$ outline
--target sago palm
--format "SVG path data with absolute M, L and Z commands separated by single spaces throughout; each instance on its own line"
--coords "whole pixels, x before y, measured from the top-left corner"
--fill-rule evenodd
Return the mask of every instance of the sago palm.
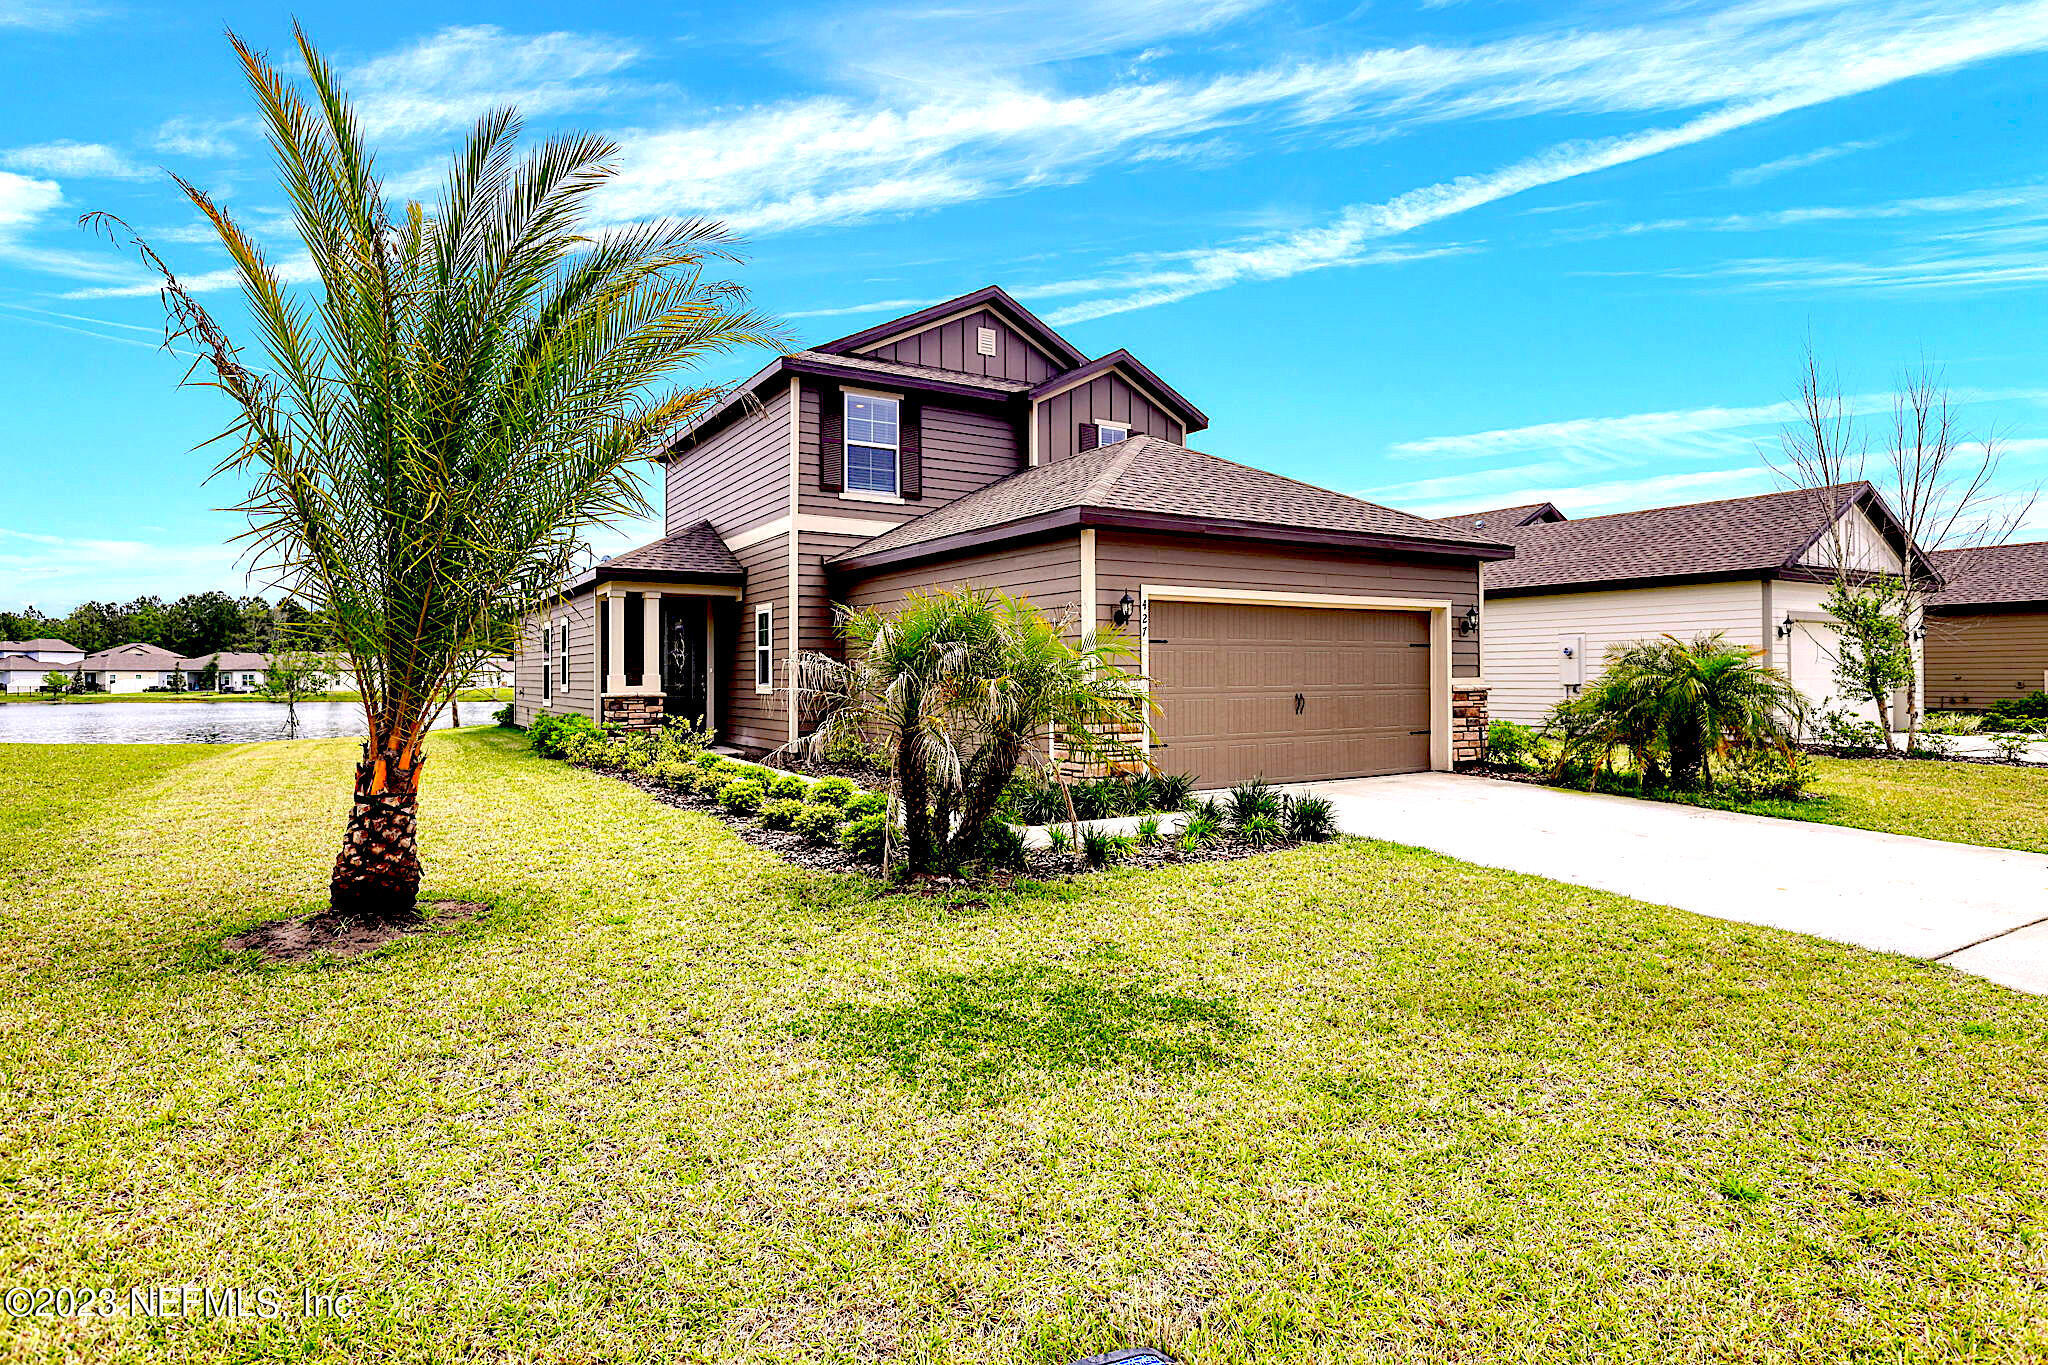
M 590 194 L 610 176 L 615 147 L 593 136 L 557 136 L 521 155 L 519 116 L 506 109 L 482 117 L 453 161 L 433 205 L 407 204 L 394 216 L 353 110 L 328 64 L 299 31 L 310 99 L 237 38 L 233 43 L 257 103 L 314 277 L 306 292 L 289 290 L 254 239 L 203 191 L 178 181 L 229 252 L 266 362 L 254 364 L 143 240 L 129 236 L 145 262 L 161 273 L 172 339 L 197 348 L 194 373 L 232 399 L 236 413 L 216 475 L 244 480 L 255 562 L 326 619 L 359 684 L 367 728 L 346 835 L 331 878 L 331 911 L 357 919 L 412 918 L 421 874 L 415 837 L 424 736 L 444 701 L 482 656 L 506 652 L 519 615 L 561 584 L 584 531 L 617 517 L 646 514 L 638 468 L 717 395 L 713 389 L 656 387 L 706 354 L 774 338 L 737 289 L 706 275 L 728 240 L 717 225 L 694 219 L 582 234 Z

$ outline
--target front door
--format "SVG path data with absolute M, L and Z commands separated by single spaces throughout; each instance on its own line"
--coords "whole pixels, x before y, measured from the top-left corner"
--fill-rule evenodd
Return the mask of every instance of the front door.
M 662 673 L 665 715 L 703 725 L 707 723 L 709 662 L 706 599 L 692 597 L 665 596 L 661 599 Z

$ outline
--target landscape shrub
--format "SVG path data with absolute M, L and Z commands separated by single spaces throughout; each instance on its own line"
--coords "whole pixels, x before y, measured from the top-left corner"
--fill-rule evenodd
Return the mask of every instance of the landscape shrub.
M 670 759 L 656 762 L 646 774 L 653 779 L 671 787 L 679 787 L 688 782 L 693 782 L 696 770 L 692 765 L 678 760 Z
M 530 743 L 537 756 L 550 759 L 566 758 L 566 747 L 570 739 L 577 737 L 599 738 L 599 728 L 587 717 L 577 713 L 557 713 L 544 711 L 536 714 L 527 731 Z
M 1048 847 L 1053 853 L 1063 855 L 1069 853 L 1073 846 L 1073 839 L 1070 827 L 1063 825 L 1052 825 L 1047 827 Z
M 1812 759 L 1802 751 L 1771 746 L 1743 746 L 1732 750 L 1720 766 L 1719 783 L 1729 793 L 1745 800 L 1796 800 L 1802 798 L 1816 777 Z
M 849 854 L 858 860 L 879 865 L 883 860 L 887 838 L 887 815 L 876 813 L 849 820 L 839 832 L 840 843 Z
M 2046 727 L 2028 730 L 2015 729 L 1996 732 L 1989 737 L 1999 757 L 2007 762 L 2019 762 L 2025 757 L 2029 745 L 2043 738 Z
M 562 743 L 560 756 L 570 763 L 583 766 L 606 766 L 612 758 L 611 744 L 603 735 L 594 731 L 587 733 L 575 733 Z
M 515 705 L 509 702 L 492 713 L 494 723 L 501 727 L 517 729 Z
M 981 864 L 988 870 L 1021 871 L 1025 866 L 1027 852 L 1023 829 L 1005 820 L 998 819 L 989 822 L 979 843 Z
M 1255 846 L 1266 846 L 1281 842 L 1286 836 L 1285 828 L 1275 815 L 1261 812 L 1236 822 L 1236 834 Z
M 1822 710 L 1811 722 L 1808 737 L 1816 745 L 1853 755 L 1878 753 L 1885 748 L 1885 734 L 1880 725 L 1843 708 L 1831 707 Z
M 1281 811 L 1281 796 L 1271 785 L 1261 778 L 1233 786 L 1228 796 L 1228 813 L 1231 824 L 1242 831 L 1247 822 L 1255 818 L 1277 819 Z
M 774 799 L 765 801 L 759 808 L 759 818 L 764 827 L 774 830 L 793 830 L 796 820 L 806 808 L 803 802 L 793 799 Z
M 816 843 L 831 843 L 837 836 L 842 812 L 835 806 L 822 803 L 804 804 L 792 821 L 791 829 Z
M 763 786 L 757 781 L 740 779 L 729 782 L 719 790 L 717 799 L 720 805 L 730 812 L 736 814 L 755 814 L 761 807 L 764 795 Z
M 1133 845 L 1128 836 L 1115 835 L 1099 828 L 1089 828 L 1082 831 L 1080 841 L 1080 851 L 1083 862 L 1090 868 L 1100 869 L 1121 860 L 1128 855 Z
M 1992 730 L 2016 728 L 2028 728 L 2030 723 L 2048 719 L 2048 691 L 2038 689 L 2017 699 L 2004 699 L 1990 703 L 1984 715 L 1984 728 Z
M 1337 832 L 1337 822 L 1333 803 L 1327 798 L 1309 795 L 1291 797 L 1283 803 L 1281 821 L 1289 838 L 1305 842 L 1322 842 L 1334 837 Z
M 1977 733 L 1984 727 L 1984 717 L 1973 713 L 1936 711 L 1925 713 L 1920 728 L 1923 733 L 1936 734 L 1969 735 Z
M 841 807 L 861 791 L 855 784 L 845 777 L 831 776 L 819 780 L 812 784 L 809 794 L 811 801 Z
M 1042 773 L 1019 774 L 1004 790 L 1000 809 L 1010 817 L 1027 824 L 1047 825 L 1068 819 L 1068 796 L 1072 798 L 1074 816 L 1083 820 L 1180 811 L 1186 807 L 1196 782 L 1191 774 L 1129 772 L 1061 784 Z
M 707 771 L 715 769 L 720 765 L 729 761 L 725 756 L 716 753 L 707 749 L 697 755 L 693 761 L 697 766 Z
M 770 796 L 780 799 L 792 799 L 801 802 L 807 797 L 811 783 L 799 774 L 783 772 L 771 775 L 766 784 L 766 790 Z
M 1923 731 L 1915 733 L 1909 753 L 1914 756 L 1942 759 L 1954 757 L 1959 748 L 1958 738 L 1953 734 L 1940 731 Z
M 850 819 L 867 817 L 886 813 L 888 805 L 887 797 L 880 793 L 860 791 L 843 803 L 842 809 L 846 817 Z
M 1142 817 L 1138 822 L 1134 833 L 1138 844 L 1145 845 L 1155 843 L 1161 838 L 1161 820 L 1158 815 Z
M 1179 846 L 1183 851 L 1196 852 L 1213 844 L 1222 836 L 1222 822 L 1214 814 L 1198 813 L 1191 816 L 1181 829 L 1178 841 Z
M 1536 728 L 1497 718 L 1490 723 L 1486 732 L 1485 753 L 1486 761 L 1506 767 L 1525 768 L 1531 767 L 1538 754 L 1540 738 Z

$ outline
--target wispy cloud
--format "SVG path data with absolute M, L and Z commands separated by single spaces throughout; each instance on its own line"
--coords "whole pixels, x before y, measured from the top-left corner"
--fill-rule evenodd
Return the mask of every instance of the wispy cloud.
M 90 286 L 64 292 L 60 297 L 70 300 L 88 300 L 152 296 L 159 292 L 160 283 L 152 277 L 122 283 Z M 319 277 L 310 256 L 302 250 L 294 250 L 271 259 L 271 267 L 280 280 L 287 285 L 311 283 Z M 188 292 L 196 294 L 212 293 L 238 288 L 242 282 L 236 268 L 227 267 L 180 277 L 180 282 Z
M 14 170 L 66 177 L 89 178 L 139 179 L 151 174 L 150 169 L 132 162 L 123 154 L 105 144 L 60 140 L 0 151 L 0 164 Z
M 89 596 L 121 599 L 144 593 L 172 596 L 185 592 L 217 589 L 239 593 L 251 590 L 250 577 L 237 561 L 238 549 L 223 543 L 172 543 L 51 534 L 0 528 L 0 605 L 15 610 L 33 603 L 47 610 L 61 610 Z
M 151 144 L 158 150 L 172 155 L 218 159 L 239 155 L 245 141 L 261 134 L 260 126 L 250 117 L 204 118 L 180 114 L 165 120 L 151 137 Z
M 1442 516 L 1491 507 L 1507 507 L 1551 500 L 1570 516 L 1585 516 L 1685 502 L 1708 501 L 1766 491 L 1773 485 L 1771 472 L 1760 464 L 1722 469 L 1582 482 L 1549 482 L 1519 486 L 1500 482 L 1488 488 L 1484 498 L 1397 502 L 1405 510 L 1427 516 Z M 1399 489 L 1361 494 L 1378 501 L 1399 500 Z
M 1733 187 L 1750 187 L 1777 176 L 1823 163 L 1850 154 L 1884 145 L 1883 139 L 1842 142 L 1779 158 L 1731 172 L 1727 181 Z
M 513 104 L 530 119 L 601 105 L 638 90 L 611 78 L 641 57 L 639 45 L 598 35 L 562 31 L 533 35 L 513 35 L 492 24 L 447 27 L 408 47 L 347 68 L 343 74 L 367 133 L 374 138 L 403 138 L 442 134 L 462 129 L 491 108 Z
M 937 300 L 928 298 L 898 298 L 834 307 L 787 311 L 779 315 L 785 318 L 821 318 L 863 314 L 892 313 L 923 308 Z
M 58 31 L 74 28 L 101 17 L 107 12 L 104 8 L 77 0 L 0 0 L 0 29 L 14 29 Z

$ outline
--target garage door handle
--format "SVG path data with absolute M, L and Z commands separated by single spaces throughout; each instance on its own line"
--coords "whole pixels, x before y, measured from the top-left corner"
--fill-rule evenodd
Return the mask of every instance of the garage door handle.
M 1304 713 L 1305 709 L 1305 700 L 1303 694 L 1297 692 L 1294 696 L 1294 710 L 1296 715 L 1300 715 Z

